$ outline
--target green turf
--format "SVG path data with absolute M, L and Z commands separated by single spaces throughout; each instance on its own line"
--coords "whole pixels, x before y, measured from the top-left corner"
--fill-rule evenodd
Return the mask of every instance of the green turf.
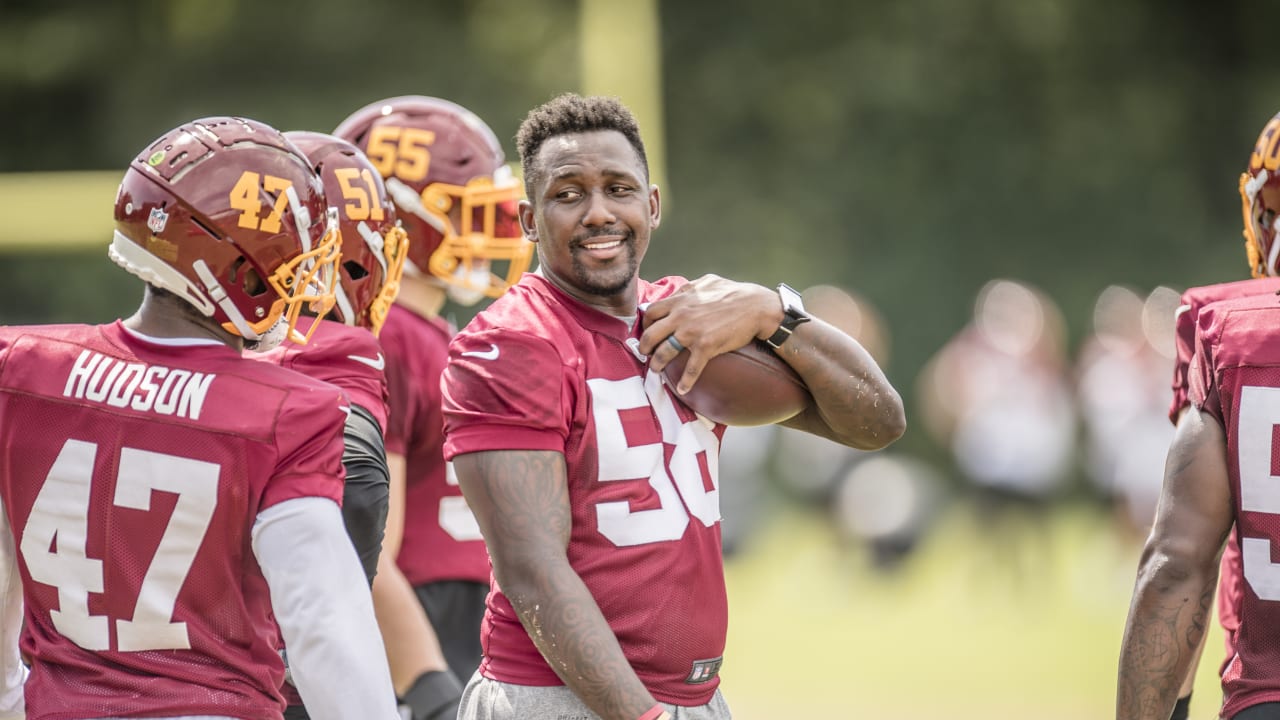
M 777 517 L 745 553 L 729 562 L 730 631 L 721 684 L 737 720 L 785 718 L 915 718 L 1080 720 L 1113 717 L 1118 648 L 1132 588 L 1139 546 L 1118 539 L 1106 518 L 1086 509 L 1066 509 L 1051 516 L 1043 544 L 1024 532 L 997 543 L 986 528 L 980 532 L 962 505 L 952 510 L 899 574 L 886 578 L 870 571 L 859 549 L 841 548 L 822 517 L 793 511 Z M 1215 623 L 1197 682 L 1192 718 L 1215 717 L 1220 693 L 1214 673 L 1222 655 L 1221 632 Z M 1011 547 L 1019 549 L 1028 569 L 1017 576 L 995 560 Z

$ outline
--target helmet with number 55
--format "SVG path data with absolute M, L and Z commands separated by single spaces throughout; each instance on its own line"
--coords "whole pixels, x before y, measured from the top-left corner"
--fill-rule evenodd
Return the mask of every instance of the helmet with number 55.
M 306 156 L 323 182 L 327 199 L 337 210 L 341 252 L 341 260 L 338 270 L 339 283 L 335 291 L 335 313 L 344 323 L 367 328 L 377 335 L 397 294 L 409 245 L 406 234 L 397 220 L 396 210 L 386 191 L 382 177 L 360 150 L 350 143 L 333 135 L 307 131 L 290 131 L 285 134 Z
M 411 241 L 408 258 L 412 271 L 428 274 L 444 282 L 453 301 L 469 305 L 486 296 L 497 297 L 518 280 L 531 262 L 534 247 L 521 234 L 516 214 L 522 188 L 511 173 L 496 135 L 478 116 L 453 102 L 425 96 L 401 96 L 378 101 L 354 112 L 333 133 L 362 149 L 383 177 Z
M 119 187 L 114 212 L 116 227 L 109 253 L 112 260 L 152 285 L 174 293 L 245 341 L 249 350 L 268 350 L 287 337 L 304 344 L 311 333 L 304 337 L 293 329 L 304 306 L 322 316 L 332 307 L 338 255 L 336 214 L 328 211 L 322 184 L 300 151 L 276 129 L 254 120 L 231 117 L 211 117 L 182 124 L 150 144 L 132 162 Z

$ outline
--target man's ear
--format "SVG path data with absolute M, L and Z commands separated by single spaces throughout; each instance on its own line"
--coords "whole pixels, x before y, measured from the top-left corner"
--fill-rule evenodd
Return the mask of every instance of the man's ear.
M 659 187 L 655 184 L 651 184 L 649 188 L 649 199 L 651 218 L 651 228 L 656 229 L 660 225 L 661 215 L 661 205 Z
M 522 232 L 529 241 L 534 243 L 538 242 L 538 237 L 533 205 L 529 200 L 525 199 L 519 202 L 518 207 L 518 217 Z

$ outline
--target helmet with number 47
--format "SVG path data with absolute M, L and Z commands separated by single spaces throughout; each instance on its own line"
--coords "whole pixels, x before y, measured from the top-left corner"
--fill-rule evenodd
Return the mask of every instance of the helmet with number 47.
M 505 163 L 505 157 L 496 135 L 478 116 L 453 102 L 425 96 L 404 96 L 385 99 L 363 107 L 342 122 L 333 133 L 361 148 L 385 179 L 387 190 L 399 211 L 399 217 L 410 237 L 409 264 L 413 270 L 442 280 L 454 301 L 470 305 L 486 296 L 497 297 L 518 280 L 531 262 L 534 247 L 520 233 L 516 206 L 523 190 Z
M 335 313 L 344 323 L 368 328 L 377 336 L 397 295 L 409 245 L 406 234 L 397 220 L 395 207 L 387 194 L 382 177 L 360 150 L 350 143 L 333 135 L 307 131 L 290 131 L 285 134 L 306 156 L 323 182 L 328 203 L 337 209 L 341 256 L 338 272 L 339 283 L 335 291 Z
M 329 212 L 320 178 L 311 170 L 305 157 L 277 130 L 254 120 L 231 117 L 210 117 L 180 125 L 147 146 L 130 165 L 119 187 L 114 210 L 116 226 L 109 254 L 115 262 L 152 285 L 174 293 L 245 341 L 247 349 L 268 350 L 287 337 L 302 344 L 310 337 L 295 332 L 295 324 L 305 306 L 322 317 L 332 306 L 338 254 L 337 214 Z
M 1239 186 L 1242 202 L 1245 239 L 1249 265 L 1254 277 L 1259 277 L 1280 275 L 1277 263 L 1280 252 L 1280 243 L 1276 242 L 1277 231 L 1280 227 L 1280 114 L 1276 114 L 1264 127 L 1257 140 L 1246 170 L 1241 176 Z

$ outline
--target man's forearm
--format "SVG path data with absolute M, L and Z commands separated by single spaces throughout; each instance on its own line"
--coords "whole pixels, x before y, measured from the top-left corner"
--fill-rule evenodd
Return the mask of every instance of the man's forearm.
M 1173 573 L 1166 566 L 1140 574 L 1121 649 L 1117 699 L 1117 720 L 1168 720 L 1177 698 L 1182 681 L 1195 656 L 1208 622 L 1216 580 L 1211 573 Z
M 591 594 L 578 576 L 566 563 L 542 564 L 532 593 L 508 592 L 508 597 L 533 641 L 553 669 L 584 703 L 605 720 L 634 720 L 654 706 L 655 700 L 641 682 L 626 659 L 616 638 Z

